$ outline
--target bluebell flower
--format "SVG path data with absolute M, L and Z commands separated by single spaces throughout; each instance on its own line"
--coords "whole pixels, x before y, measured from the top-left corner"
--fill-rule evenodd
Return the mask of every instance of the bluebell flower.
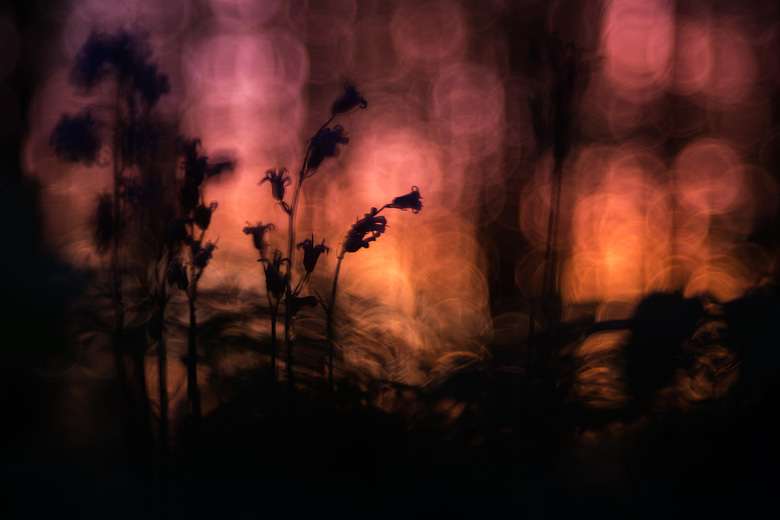
M 179 150 L 184 159 L 180 164 L 181 169 L 184 170 L 184 180 L 196 187 L 200 186 L 204 180 L 215 176 L 227 170 L 232 171 L 235 166 L 235 161 L 230 159 L 223 160 L 215 163 L 209 163 L 208 156 L 201 155 L 201 142 L 199 138 L 188 139 L 179 137 L 178 142 Z
M 387 225 L 386 218 L 382 216 L 377 216 L 378 212 L 376 208 L 371 208 L 370 212 L 365 214 L 363 218 L 356 221 L 351 228 L 346 237 L 342 247 L 345 252 L 356 252 L 360 249 L 369 247 L 370 242 L 375 241 L 385 230 Z M 366 235 L 370 233 L 372 235 L 367 238 Z
M 206 245 L 200 248 L 200 241 L 193 241 L 193 244 L 197 244 L 198 252 L 193 254 L 193 258 L 192 263 L 197 268 L 203 269 L 207 266 L 209 261 L 212 257 L 213 251 L 217 248 L 216 244 L 209 241 Z
M 261 186 L 264 182 L 269 181 L 271 185 L 273 198 L 279 202 L 283 201 L 287 185 L 288 185 L 292 182 L 287 172 L 287 168 L 277 168 L 266 170 L 266 176 L 257 184 Z
M 332 107 L 332 114 L 334 115 L 348 112 L 358 107 L 363 108 L 367 108 L 367 101 L 358 93 L 353 85 L 347 83 L 344 86 L 345 91 L 334 103 Z
M 344 131 L 343 127 L 337 125 L 332 128 L 323 128 L 311 139 L 308 159 L 305 166 L 309 170 L 316 170 L 321 164 L 324 159 L 328 157 L 337 157 L 339 154 L 338 144 L 347 144 L 349 140 Z
M 421 196 L 417 186 L 413 186 L 410 193 L 400 196 L 394 198 L 391 204 L 387 206 L 388 208 L 403 209 L 401 210 L 411 209 L 413 213 L 417 213 L 422 209 Z
M 315 268 L 318 259 L 322 253 L 329 253 L 329 248 L 324 245 L 324 238 L 321 244 L 315 244 L 313 233 L 311 239 L 307 239 L 297 245 L 297 250 L 304 249 L 304 256 L 303 261 L 304 267 L 307 273 L 311 273 Z
M 208 206 L 202 205 L 198 205 L 193 211 L 193 222 L 199 227 L 203 230 L 205 230 L 209 227 L 211 219 L 212 214 L 218 206 L 218 202 L 213 202 Z
M 254 247 L 260 252 L 261 259 L 266 258 L 266 253 L 268 245 L 266 238 L 266 232 L 275 230 L 275 225 L 271 223 L 264 225 L 259 221 L 254 227 L 247 221 L 243 231 L 245 234 L 252 235 L 253 243 Z
M 281 273 L 281 265 L 286 262 L 289 264 L 289 260 L 281 257 L 281 252 L 276 250 L 273 256 L 273 260 L 261 259 L 265 264 L 265 269 L 266 285 L 268 292 L 272 294 L 277 300 L 283 296 L 287 286 L 287 281 L 288 273 Z

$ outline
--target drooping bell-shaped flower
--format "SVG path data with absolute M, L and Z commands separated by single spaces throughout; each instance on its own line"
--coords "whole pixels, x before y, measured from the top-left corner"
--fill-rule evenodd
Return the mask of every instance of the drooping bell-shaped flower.
M 218 202 L 212 202 L 208 207 L 204 205 L 200 205 L 195 208 L 193 212 L 193 222 L 199 227 L 204 230 L 208 228 L 210 224 L 212 214 L 218 206 Z
M 280 251 L 276 250 L 273 256 L 273 260 L 264 259 L 260 260 L 265 263 L 265 273 L 267 290 L 278 300 L 285 292 L 287 285 L 287 280 L 288 274 L 283 274 L 281 271 L 281 265 L 285 262 L 290 262 L 286 259 L 283 259 Z
M 412 186 L 411 192 L 405 195 L 395 197 L 392 202 L 386 207 L 390 208 L 403 209 L 401 210 L 411 209 L 413 213 L 417 213 L 422 209 L 421 196 L 417 186 Z
M 312 235 L 311 239 L 306 239 L 297 245 L 298 250 L 303 249 L 304 251 L 303 265 L 307 273 L 311 273 L 315 268 L 318 259 L 322 253 L 329 253 L 329 248 L 324 245 L 324 238 L 321 244 L 314 244 L 314 236 Z
M 253 227 L 247 220 L 246 225 L 243 229 L 244 234 L 251 235 L 252 237 L 254 247 L 260 252 L 261 259 L 265 259 L 268 246 L 268 243 L 266 239 L 266 232 L 275 230 L 275 225 L 271 223 L 264 225 L 260 221 Z
M 370 233 L 380 235 L 384 232 L 387 225 L 386 217 L 382 216 L 377 216 L 378 210 L 372 207 L 369 213 L 364 214 L 364 218 L 357 220 L 351 229 L 354 232 L 363 235 Z
M 207 266 L 210 259 L 212 258 L 213 252 L 217 247 L 216 244 L 209 241 L 206 245 L 199 249 L 198 253 L 193 255 L 193 265 L 197 268 L 203 269 Z M 201 243 L 197 242 L 198 246 Z
M 357 91 L 353 85 L 347 83 L 344 86 L 345 91 L 334 103 L 332 107 L 332 114 L 334 115 L 348 112 L 357 107 L 363 108 L 367 108 L 367 102 Z
M 324 159 L 328 157 L 337 157 L 339 154 L 338 144 L 347 144 L 349 140 L 345 133 L 343 127 L 336 125 L 332 128 L 324 128 L 317 133 L 311 140 L 309 154 L 306 166 L 308 170 L 316 170 L 321 164 Z
M 356 252 L 360 249 L 369 247 L 370 242 L 374 241 L 385 231 L 387 224 L 385 216 L 377 216 L 378 212 L 376 208 L 371 208 L 370 212 L 365 214 L 363 218 L 356 221 L 346 236 L 342 247 L 345 252 Z M 367 238 L 365 238 L 368 233 L 372 234 Z
M 287 173 L 287 169 L 283 167 L 278 169 L 270 169 L 266 171 L 266 176 L 257 184 L 261 186 L 264 182 L 269 181 L 271 185 L 273 198 L 279 202 L 283 201 L 285 194 L 285 189 L 292 181 Z
M 232 171 L 235 167 L 235 161 L 231 159 L 226 159 L 212 163 L 208 161 L 208 156 L 201 155 L 201 142 L 199 138 L 188 139 L 184 138 L 179 138 L 178 145 L 180 153 L 183 157 L 181 164 L 181 168 L 184 172 L 184 182 L 189 183 L 197 187 L 201 185 L 204 180 L 215 176 L 226 170 Z

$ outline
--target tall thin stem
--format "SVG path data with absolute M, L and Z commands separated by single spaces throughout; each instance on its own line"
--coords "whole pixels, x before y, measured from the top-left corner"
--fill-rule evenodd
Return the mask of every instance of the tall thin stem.
M 285 307 L 285 342 L 287 353 L 287 370 L 288 388 L 291 393 L 294 389 L 294 356 L 292 338 L 292 310 L 289 302 L 293 299 L 293 283 L 292 276 L 294 272 L 295 234 L 295 222 L 297 213 L 298 203 L 303 183 L 308 173 L 308 163 L 311 146 L 309 145 L 306 150 L 293 195 L 293 199 L 288 212 L 288 246 L 287 257 L 288 261 L 287 282 L 285 293 L 286 304 Z M 322 128 L 328 124 L 332 119 L 331 117 Z
M 294 261 L 295 243 L 295 222 L 299 198 L 305 176 L 305 169 L 302 169 L 295 189 L 292 202 L 288 216 L 289 225 L 288 232 L 288 248 L 287 257 L 290 262 L 291 267 Z M 289 285 L 292 285 L 292 280 L 288 277 L 290 281 Z
M 197 384 L 197 347 L 196 343 L 197 333 L 196 309 L 195 304 L 197 296 L 197 285 L 199 274 L 194 274 L 190 286 L 190 293 L 188 294 L 190 323 L 188 335 L 188 395 L 191 405 L 191 410 L 193 418 L 193 426 L 196 430 L 199 425 L 201 416 L 201 403 L 199 390 Z
M 316 135 L 318 134 L 328 126 L 328 124 L 330 124 L 336 116 L 336 114 L 333 114 L 318 130 L 315 134 Z
M 342 250 L 338 257 L 329 302 L 327 309 L 326 321 L 328 376 L 328 380 L 331 396 L 334 392 L 333 354 L 333 317 L 335 305 L 335 300 L 337 291 L 337 287 L 341 264 L 344 257 L 344 250 Z
M 311 152 L 311 140 L 307 146 L 299 173 L 291 204 L 288 211 L 288 249 L 287 253 L 288 269 L 287 284 L 285 294 L 286 303 L 285 308 L 285 343 L 287 350 L 287 368 L 288 388 L 291 393 L 294 389 L 294 348 L 292 338 L 292 309 L 290 303 L 294 297 L 293 282 L 295 247 L 295 223 L 299 199 L 304 181 L 310 173 L 308 165 Z M 315 136 L 324 130 L 333 120 L 336 116 L 335 112 L 316 132 Z M 295 287 L 296 295 L 301 285 Z
M 287 351 L 287 370 L 288 388 L 291 393 L 294 389 L 294 357 L 291 326 L 292 328 L 292 309 L 290 303 L 293 297 L 292 290 L 293 281 L 292 276 L 294 271 L 293 264 L 294 259 L 295 227 L 295 219 L 297 211 L 299 197 L 305 177 L 305 168 L 306 160 L 305 158 L 294 193 L 292 202 L 288 215 L 289 219 L 288 232 L 288 269 L 287 284 L 285 292 L 286 301 L 285 310 L 285 343 Z
M 276 326 L 278 307 L 278 300 L 275 305 L 272 303 L 270 291 L 267 294 L 269 306 L 271 313 L 271 365 L 272 385 L 275 386 L 276 382 L 277 347 L 276 332 Z
M 330 297 L 326 311 L 327 358 L 328 368 L 328 379 L 331 395 L 334 393 L 334 382 L 333 359 L 334 342 L 333 320 L 340 269 L 346 251 L 343 245 L 338 257 Z M 374 217 L 390 205 L 386 204 L 372 213 Z
M 164 486 L 166 475 L 169 444 L 169 433 L 168 410 L 169 406 L 167 388 L 167 350 L 164 335 L 164 330 L 165 308 L 167 301 L 166 287 L 164 278 L 160 280 L 159 268 L 156 269 L 157 279 L 156 283 L 157 287 L 157 316 L 155 320 L 155 324 L 157 328 L 154 332 L 158 342 L 158 372 L 160 412 L 159 434 L 161 449 L 161 462 L 163 473 L 163 484 Z M 164 265 L 167 267 L 170 259 L 166 253 L 166 260 Z

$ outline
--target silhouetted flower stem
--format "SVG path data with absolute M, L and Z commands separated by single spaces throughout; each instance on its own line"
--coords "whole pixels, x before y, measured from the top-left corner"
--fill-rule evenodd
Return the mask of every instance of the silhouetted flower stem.
M 275 388 L 277 377 L 277 372 L 276 368 L 277 362 L 277 336 L 276 325 L 278 313 L 279 301 L 278 299 L 275 304 L 272 301 L 272 297 L 269 290 L 267 294 L 270 312 L 271 312 L 271 366 L 272 384 Z
M 188 292 L 190 324 L 188 334 L 188 395 L 191 405 L 191 411 L 193 419 L 193 428 L 197 430 L 201 417 L 201 406 L 200 395 L 197 383 L 197 322 L 196 315 L 197 283 L 201 273 L 197 273 L 192 280 Z
M 193 419 L 193 428 L 197 435 L 201 414 L 201 403 L 197 380 L 197 318 L 196 314 L 197 284 L 217 247 L 215 243 L 210 242 L 203 244 L 206 232 L 211 222 L 212 214 L 218 207 L 218 203 L 212 202 L 207 206 L 204 201 L 203 192 L 204 181 L 234 167 L 233 161 L 222 161 L 210 165 L 207 157 L 200 154 L 200 139 L 180 139 L 179 146 L 184 159 L 181 164 L 184 175 L 179 190 L 182 217 L 172 220 L 167 227 L 168 238 L 173 246 L 185 245 L 189 252 L 188 267 L 184 267 L 177 258 L 169 263 L 168 281 L 186 292 L 189 305 L 190 324 L 188 334 L 187 379 L 188 398 Z M 196 239 L 196 227 L 202 230 Z
M 328 379 L 329 388 L 332 395 L 335 391 L 334 384 L 333 357 L 333 340 L 334 336 L 333 325 L 333 314 L 335 306 L 339 274 L 345 251 L 343 249 L 337 258 L 337 262 L 328 306 L 326 308 L 326 325 L 327 347 Z
M 292 319 L 292 309 L 289 303 L 293 297 L 292 283 L 295 237 L 295 220 L 298 206 L 298 202 L 303 183 L 306 177 L 306 162 L 308 158 L 308 150 L 296 184 L 292 201 L 288 211 L 288 253 L 287 257 L 290 261 L 285 294 L 286 303 L 285 308 L 285 343 L 287 354 L 287 372 L 288 388 L 291 393 L 294 389 L 294 353 L 293 343 L 291 335 Z
M 380 212 L 387 208 L 399 209 L 404 211 L 409 209 L 416 214 L 422 209 L 421 196 L 417 186 L 413 186 L 411 192 L 401 196 L 395 197 L 391 203 L 383 205 L 379 209 L 373 208 L 360 219 L 353 224 L 343 240 L 337 262 L 329 301 L 325 304 L 326 312 L 327 355 L 328 373 L 328 380 L 331 396 L 333 396 L 335 391 L 334 385 L 333 356 L 334 344 L 333 340 L 335 335 L 333 330 L 334 314 L 338 283 L 341 265 L 345 254 L 349 252 L 356 252 L 363 248 L 368 248 L 371 242 L 375 241 L 386 229 L 387 224 L 385 216 L 378 216 Z
M 165 288 L 165 284 L 161 282 L 158 297 L 157 309 L 158 315 L 156 320 L 159 325 L 158 352 L 158 375 L 160 407 L 160 417 L 159 432 L 161 449 L 163 473 L 166 471 L 169 445 L 169 435 L 168 410 L 169 406 L 167 388 L 167 350 L 163 328 L 167 298 Z
M 197 284 L 211 256 L 211 253 L 216 246 L 210 242 L 204 246 L 200 246 L 204 240 L 206 229 L 203 228 L 198 239 L 192 242 L 199 245 L 196 247 L 190 246 L 191 256 L 191 272 L 189 286 L 187 292 L 189 303 L 190 324 L 188 338 L 188 395 L 191 405 L 191 410 L 193 418 L 193 426 L 197 432 L 201 416 L 201 402 L 197 379 L 197 320 L 196 316 Z M 194 222 L 191 229 L 194 236 L 195 228 Z
M 313 174 L 325 157 L 338 155 L 337 143 L 344 144 L 349 141 L 344 135 L 342 128 L 338 125 L 331 130 L 327 127 L 337 115 L 335 111 L 328 120 L 320 127 L 315 135 L 309 141 L 299 173 L 291 204 L 285 208 L 288 215 L 288 245 L 289 273 L 285 295 L 285 342 L 287 353 L 287 367 L 288 389 L 292 392 L 294 388 L 294 347 L 292 337 L 292 322 L 293 312 L 290 303 L 299 289 L 293 290 L 292 266 L 294 265 L 295 241 L 295 222 L 299 200 L 304 180 Z
M 336 115 L 337 114 L 333 114 L 318 130 L 317 133 L 318 134 L 321 132 L 335 119 Z
M 268 296 L 272 317 L 272 369 L 275 381 L 276 325 L 277 308 L 283 291 L 285 300 L 285 343 L 287 354 L 287 374 L 288 388 L 292 396 L 295 386 L 294 373 L 293 317 L 303 307 L 315 307 L 321 300 L 313 296 L 298 296 L 308 280 L 320 253 L 329 251 L 323 240 L 321 244 L 315 246 L 313 234 L 311 239 L 298 244 L 298 248 L 304 248 L 304 267 L 306 272 L 296 284 L 293 278 L 294 268 L 296 216 L 300 197 L 304 181 L 316 172 L 326 158 L 339 156 L 339 145 L 347 144 L 349 140 L 341 126 L 328 127 L 338 114 L 343 114 L 358 108 L 366 108 L 367 102 L 351 84 L 344 84 L 344 93 L 332 104 L 331 115 L 308 141 L 294 190 L 291 205 L 284 201 L 286 186 L 292 183 L 286 168 L 268 170 L 259 184 L 269 181 L 272 195 L 288 216 L 288 244 L 287 257 L 282 259 L 281 252 L 277 251 L 272 261 L 266 258 L 265 252 L 266 248 L 263 237 L 268 227 L 260 224 L 244 227 L 244 233 L 253 235 L 253 243 L 260 253 L 260 261 L 266 263 L 265 271 Z M 283 276 L 279 269 L 282 262 L 288 262 L 286 271 Z M 276 297 L 276 305 L 271 302 L 271 292 Z

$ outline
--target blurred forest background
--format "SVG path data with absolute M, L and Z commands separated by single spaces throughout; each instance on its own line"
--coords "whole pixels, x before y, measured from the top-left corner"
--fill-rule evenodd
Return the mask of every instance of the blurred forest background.
M 19 519 L 47 515 L 150 517 L 456 516 L 595 514 L 624 517 L 688 514 L 723 516 L 777 510 L 778 420 L 774 413 L 780 375 L 778 282 L 780 170 L 780 10 L 774 1 L 618 0 L 357 1 L 205 0 L 33 0 L 0 5 L 0 398 L 4 417 L 0 453 L 0 516 Z M 89 110 L 102 116 L 89 127 L 111 136 L 117 80 L 88 89 L 74 81 L 74 67 L 95 30 L 111 36 L 123 30 L 147 50 L 143 69 L 165 77 L 146 112 L 136 108 L 149 138 L 121 173 L 141 193 L 158 178 L 160 188 L 128 226 L 121 248 L 126 373 L 118 378 L 111 255 L 100 251 L 98 210 L 101 196 L 116 188 L 116 148 L 105 138 L 86 161 L 55 136 L 60 122 Z M 346 83 L 355 86 L 368 104 L 336 119 L 348 138 L 301 190 L 295 237 L 330 246 L 307 281 L 306 295 L 327 296 L 338 264 L 339 292 L 335 302 L 335 392 L 328 385 L 330 315 L 319 307 L 301 309 L 295 319 L 295 384 L 287 388 L 269 376 L 272 305 L 257 247 L 243 228 L 273 221 L 268 248 L 286 251 L 287 217 L 263 179 L 270 168 L 296 169 Z M 210 161 L 236 161 L 199 187 L 205 206 L 215 200 L 207 237 L 217 245 L 198 283 L 197 338 L 203 421 L 193 421 L 187 382 L 190 313 L 186 294 L 169 286 L 164 315 L 156 315 L 163 237 L 182 182 L 182 138 L 199 138 Z M 336 260 L 346 232 L 366 212 L 409 192 L 414 185 L 422 196 L 423 210 L 387 213 L 387 230 L 370 247 Z M 279 318 L 280 364 L 288 366 Z

